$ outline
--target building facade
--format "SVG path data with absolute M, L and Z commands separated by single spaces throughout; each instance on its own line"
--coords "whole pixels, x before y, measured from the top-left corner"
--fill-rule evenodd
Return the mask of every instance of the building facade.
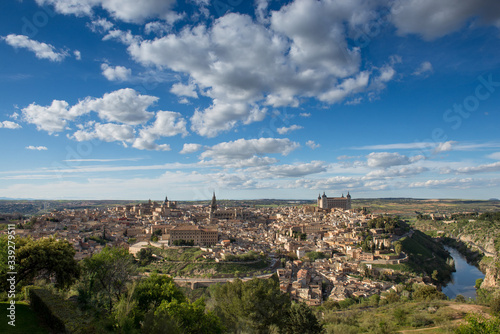
M 214 228 L 204 228 L 199 226 L 193 225 L 181 225 L 172 228 L 169 232 L 170 233 L 169 242 L 171 244 L 177 240 L 193 241 L 195 245 L 215 245 L 218 241 L 218 230 Z
M 325 193 L 324 192 L 322 196 L 318 195 L 317 204 L 318 208 L 325 209 L 330 209 L 337 208 L 345 210 L 350 210 L 351 208 L 351 196 L 349 192 L 345 198 L 343 194 L 342 193 L 342 197 L 327 197 Z

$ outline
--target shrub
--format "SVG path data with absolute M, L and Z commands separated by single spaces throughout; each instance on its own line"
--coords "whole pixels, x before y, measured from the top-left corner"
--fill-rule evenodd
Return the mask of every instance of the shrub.
M 500 316 L 500 296 L 498 296 L 494 298 L 490 301 L 490 307 L 491 313 L 498 316 L 499 314 Z

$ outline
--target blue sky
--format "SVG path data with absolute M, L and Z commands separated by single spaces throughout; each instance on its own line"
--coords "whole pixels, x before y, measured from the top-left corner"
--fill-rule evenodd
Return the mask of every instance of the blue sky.
M 9 0 L 1 2 L 0 49 L 0 131 L 2 162 L 0 169 L 0 197 L 50 199 L 163 199 L 194 200 L 209 199 L 214 190 L 219 198 L 236 199 L 274 198 L 293 199 L 315 199 L 320 192 L 334 197 L 350 192 L 353 198 L 394 197 L 487 199 L 500 197 L 500 56 L 500 4 L 494 0 L 405 0 L 300 0 L 292 1 L 192 0 L 188 1 L 132 0 Z

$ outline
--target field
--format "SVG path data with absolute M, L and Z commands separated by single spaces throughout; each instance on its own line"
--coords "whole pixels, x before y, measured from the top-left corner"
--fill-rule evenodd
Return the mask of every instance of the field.
M 417 212 L 424 214 L 437 213 L 475 212 L 496 211 L 500 211 L 500 201 L 472 200 L 448 199 L 422 199 L 400 198 L 386 199 L 353 199 L 352 204 L 353 208 L 361 208 L 366 207 L 371 213 L 378 214 L 395 214 L 407 217 L 417 216 Z

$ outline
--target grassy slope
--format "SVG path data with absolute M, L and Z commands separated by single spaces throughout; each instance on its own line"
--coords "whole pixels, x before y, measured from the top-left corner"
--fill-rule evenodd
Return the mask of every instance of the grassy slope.
M 446 279 L 451 273 L 452 269 L 446 262 L 449 255 L 442 245 L 434 241 L 430 237 L 419 231 L 415 231 L 412 237 L 404 237 L 401 241 L 403 249 L 409 256 L 410 260 L 406 264 L 415 272 L 425 272 L 430 275 L 434 270 L 438 270 L 440 279 Z
M 432 301 L 428 302 L 408 302 L 404 303 L 400 302 L 372 308 L 358 308 L 355 306 L 348 310 L 342 311 L 326 311 L 323 320 L 325 324 L 326 333 L 360 333 L 364 332 L 373 333 L 409 333 L 417 329 L 419 333 L 453 333 L 453 329 L 464 317 L 467 312 L 473 312 L 485 314 L 489 311 L 486 307 L 469 304 L 464 304 L 447 301 Z

